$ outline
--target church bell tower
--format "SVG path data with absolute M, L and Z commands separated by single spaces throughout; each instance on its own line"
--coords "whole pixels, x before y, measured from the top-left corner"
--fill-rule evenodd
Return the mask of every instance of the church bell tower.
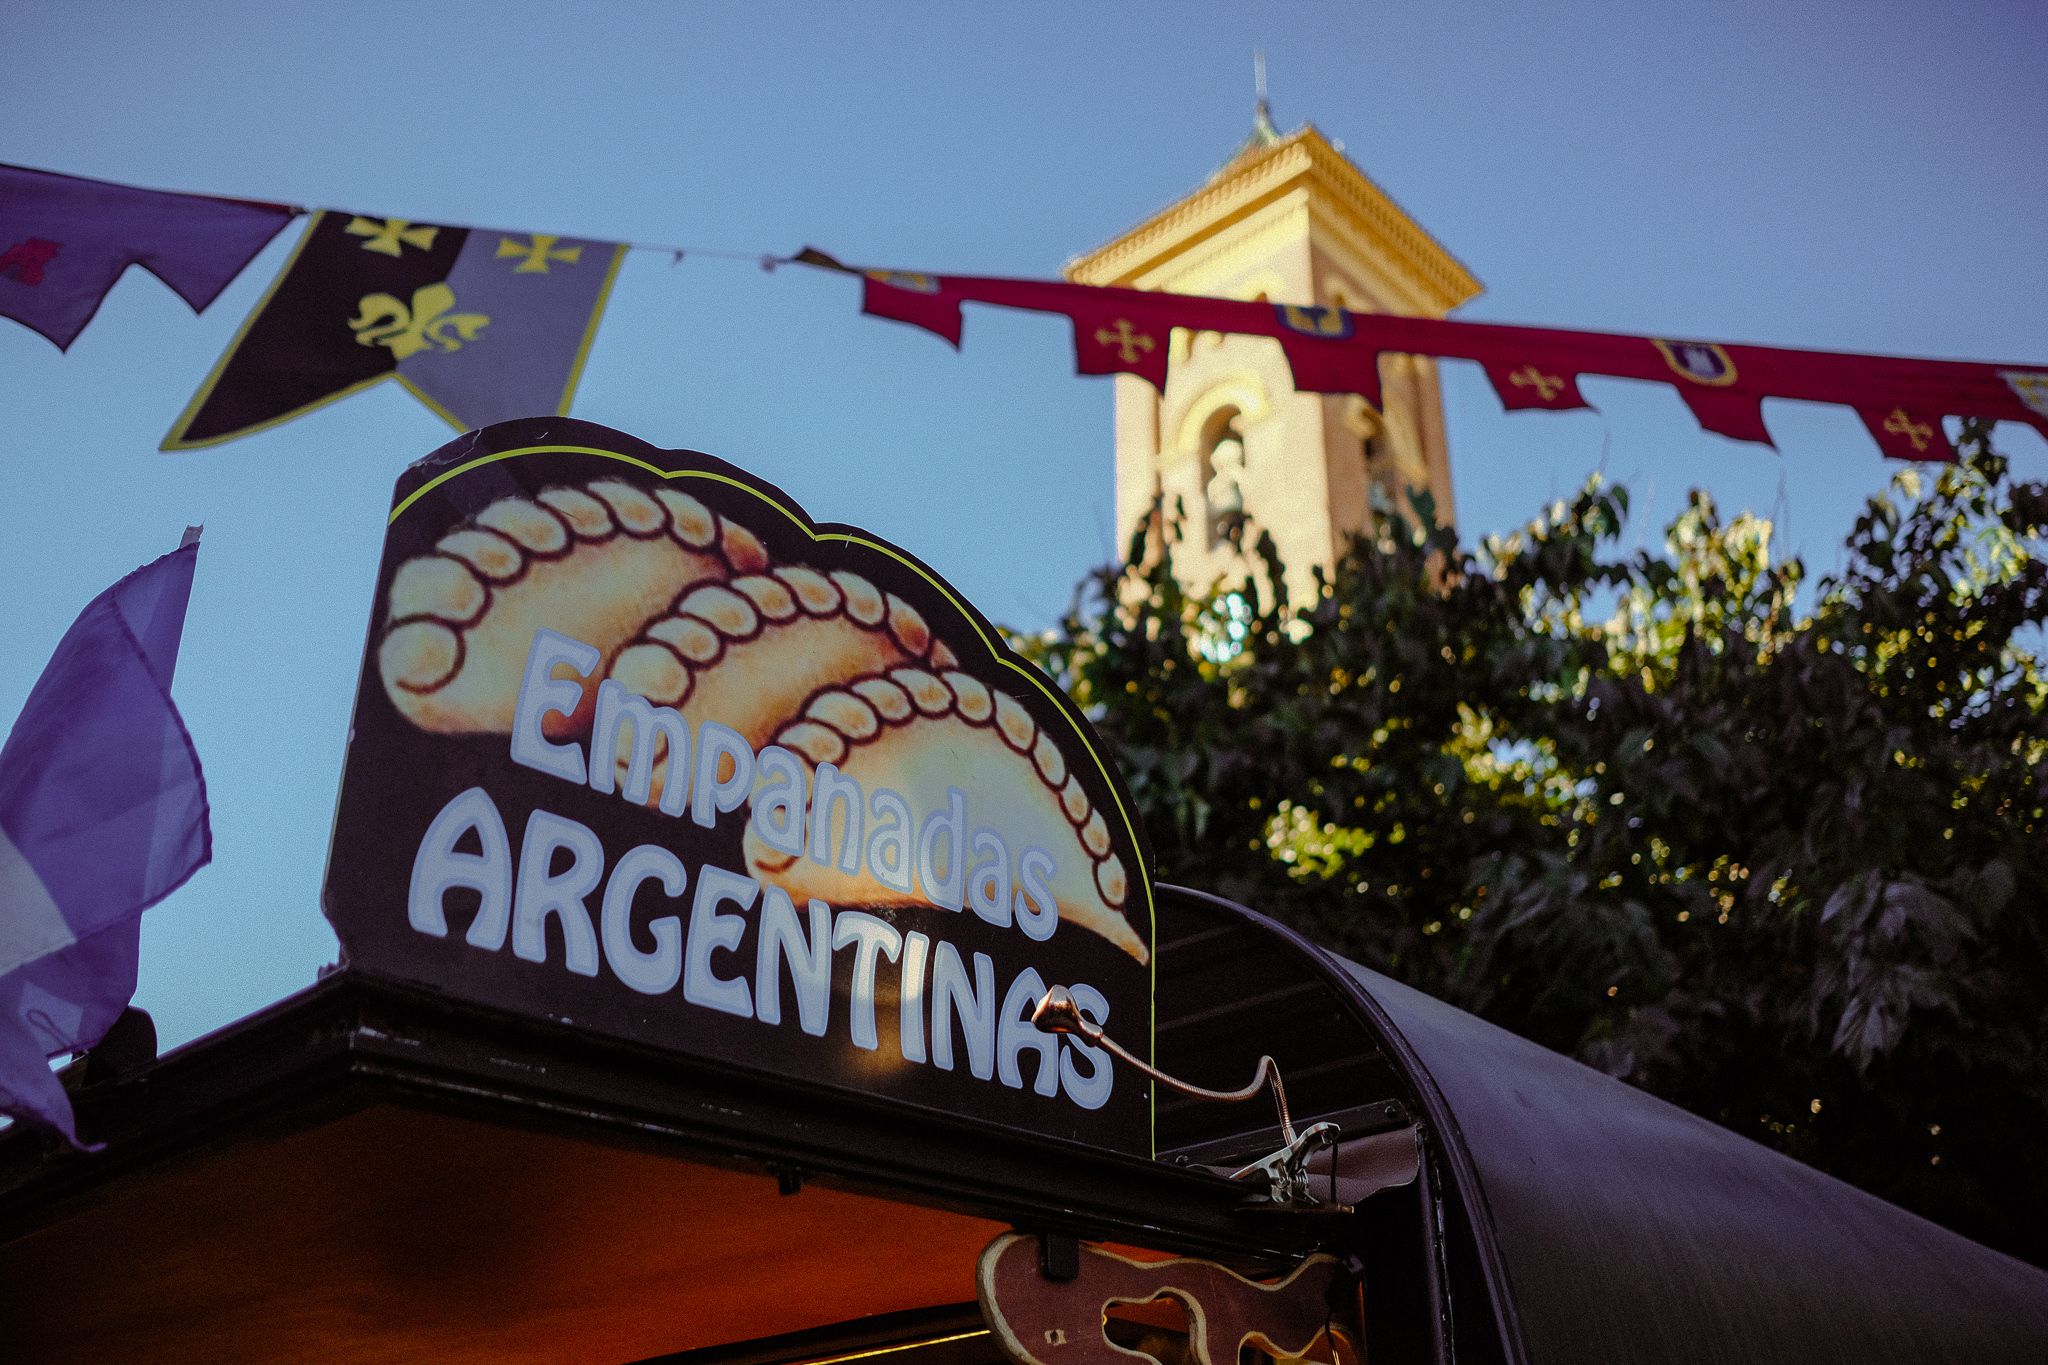
M 1125 546 L 1160 494 L 1182 517 L 1174 559 L 1184 584 L 1198 590 L 1240 569 L 1222 531 L 1238 513 L 1275 538 L 1295 594 L 1307 592 L 1312 566 L 1333 564 L 1347 536 L 1369 525 L 1374 487 L 1404 511 L 1409 488 L 1430 491 L 1443 521 L 1454 514 L 1437 365 L 1432 358 L 1385 354 L 1381 360 L 1384 412 L 1355 397 L 1296 392 L 1280 344 L 1268 338 L 1175 330 L 1165 394 L 1132 375 L 1115 377 L 1115 441 L 1119 546 Z M 1261 98 L 1250 137 L 1201 188 L 1067 266 L 1066 277 L 1080 283 L 1439 318 L 1482 291 L 1478 281 L 1313 125 L 1280 135 Z

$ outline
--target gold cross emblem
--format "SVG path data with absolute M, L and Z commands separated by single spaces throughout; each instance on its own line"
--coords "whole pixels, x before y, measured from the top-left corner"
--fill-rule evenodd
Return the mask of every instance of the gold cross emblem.
M 1885 420 L 1884 429 L 1888 433 L 1905 436 L 1911 443 L 1916 452 L 1926 452 L 1933 434 L 1932 428 L 1925 424 L 1914 422 L 1902 407 L 1896 407 Z
M 350 235 L 368 238 L 361 249 L 393 257 L 401 257 L 405 245 L 427 250 L 432 248 L 439 229 L 433 226 L 416 226 L 410 220 L 396 219 L 378 220 L 355 216 L 343 230 Z
M 348 320 L 360 346 L 386 346 L 399 361 L 432 348 L 452 353 L 476 338 L 491 319 L 485 314 L 452 312 L 456 302 L 454 292 L 444 283 L 434 283 L 415 290 L 410 305 L 388 293 L 372 293 L 359 300 L 360 315 Z
M 1565 386 L 1565 381 L 1558 376 L 1544 374 L 1533 365 L 1528 365 L 1510 375 L 1511 382 L 1515 387 L 1534 388 L 1543 402 L 1553 401 Z
M 579 263 L 582 246 L 557 247 L 558 235 L 532 234 L 530 241 L 523 243 L 511 237 L 501 237 L 496 252 L 496 258 L 523 257 L 512 273 L 549 273 L 549 261 L 555 261 L 570 265 Z
M 1134 364 L 1140 359 L 1141 353 L 1148 353 L 1155 349 L 1155 340 L 1148 334 L 1136 332 L 1128 318 L 1118 318 L 1113 328 L 1101 328 L 1096 331 L 1095 338 L 1100 345 L 1116 347 L 1122 360 L 1127 364 Z

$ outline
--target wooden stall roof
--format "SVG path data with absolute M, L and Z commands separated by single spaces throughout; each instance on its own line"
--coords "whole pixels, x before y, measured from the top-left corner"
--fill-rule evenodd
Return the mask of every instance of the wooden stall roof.
M 66 1217 L 0 1246 L 0 1278 L 8 1284 L 8 1359 L 26 1361 L 162 1361 L 212 1365 L 314 1358 L 331 1362 L 429 1361 L 481 1365 L 619 1364 L 656 1355 L 972 1299 L 974 1257 L 1006 1224 L 814 1185 L 785 1197 L 774 1176 L 728 1170 L 558 1133 L 527 1130 L 393 1104 L 377 1104 L 311 1128 L 232 1142 L 102 1190 Z
M 981 1246 L 1012 1225 L 1277 1265 L 1306 1251 L 1313 1228 L 1238 1212 L 1239 1190 L 1211 1174 L 952 1121 L 942 1115 L 804 1091 L 341 972 L 284 1003 L 76 1096 L 84 1130 L 107 1148 L 81 1155 L 21 1127 L 0 1135 L 0 1352 L 10 1361 L 178 1362 L 301 1359 L 313 1339 L 323 1360 L 625 1361 L 972 1299 L 971 1270 Z

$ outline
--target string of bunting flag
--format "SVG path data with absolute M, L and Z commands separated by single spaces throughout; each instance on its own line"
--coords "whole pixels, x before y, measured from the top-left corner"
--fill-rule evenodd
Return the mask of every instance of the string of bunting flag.
M 1380 406 L 1379 356 L 1387 352 L 1476 361 L 1506 409 L 1590 409 L 1577 383 L 1585 374 L 1671 384 L 1705 430 L 1772 446 L 1760 409 L 1766 396 L 1837 404 L 1855 409 L 1886 456 L 1908 461 L 1954 462 L 1956 455 L 1941 427 L 1945 416 L 2026 422 L 2048 437 L 2048 371 L 2007 365 L 1900 358 L 1355 312 L 1338 307 L 1252 302 L 1048 281 L 853 269 L 808 247 L 797 262 L 861 276 L 864 313 L 920 327 L 959 347 L 963 328 L 962 305 L 969 302 L 1067 316 L 1074 330 L 1078 374 L 1128 373 L 1164 390 L 1172 329 L 1269 337 L 1281 344 L 1298 390 L 1357 395 Z
M 682 259 L 686 248 L 430 223 L 318 209 L 280 271 L 161 443 L 167 451 L 214 445 L 266 429 L 392 378 L 460 432 L 528 415 L 566 415 L 621 261 L 628 250 L 651 250 Z M 300 206 L 140 188 L 0 164 L 0 312 L 68 350 L 127 266 L 142 265 L 201 313 L 292 218 L 310 212 Z M 739 253 L 698 250 L 688 254 L 734 257 Z M 781 257 L 751 257 L 772 268 Z
M 1954 461 L 1944 417 L 2023 421 L 2048 437 L 2048 368 L 1891 357 L 1365 313 L 1335 307 L 1233 300 L 1039 280 L 852 268 L 811 247 L 787 258 L 430 223 L 317 209 L 286 263 L 163 440 L 164 450 L 209 446 L 265 429 L 391 378 L 461 431 L 546 411 L 566 415 L 621 262 L 630 249 L 801 264 L 860 277 L 864 313 L 917 326 L 960 346 L 966 302 L 1066 316 L 1073 326 L 1078 374 L 1133 374 L 1164 390 L 1173 328 L 1269 337 L 1281 344 L 1299 389 L 1380 401 L 1379 356 L 1397 352 L 1476 362 L 1507 410 L 1590 408 L 1578 384 L 1587 375 L 1669 383 L 1707 431 L 1771 445 L 1760 405 L 1767 396 L 1844 405 L 1856 411 L 1885 455 L 1906 461 Z M 144 189 L 0 164 L 0 311 L 68 349 L 127 265 L 142 264 L 202 312 L 302 208 L 294 205 Z

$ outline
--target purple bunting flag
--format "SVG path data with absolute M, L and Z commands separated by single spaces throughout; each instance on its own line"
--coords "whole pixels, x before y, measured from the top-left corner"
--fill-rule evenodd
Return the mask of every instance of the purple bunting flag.
M 0 164 L 0 313 L 33 329 L 64 350 L 82 332 L 119 276 L 131 264 L 141 264 L 179 294 L 197 312 L 203 311 L 297 211 L 290 206 L 142 189 Z
M 188 532 L 185 545 L 121 579 L 89 604 L 63 637 L 0 750 L 0 1113 L 45 1125 L 77 1143 L 70 1101 L 48 1066 L 48 1059 L 94 1045 L 119 1015 L 135 990 L 139 917 L 211 859 L 211 840 L 203 773 L 169 691 L 197 555 L 197 532 Z

